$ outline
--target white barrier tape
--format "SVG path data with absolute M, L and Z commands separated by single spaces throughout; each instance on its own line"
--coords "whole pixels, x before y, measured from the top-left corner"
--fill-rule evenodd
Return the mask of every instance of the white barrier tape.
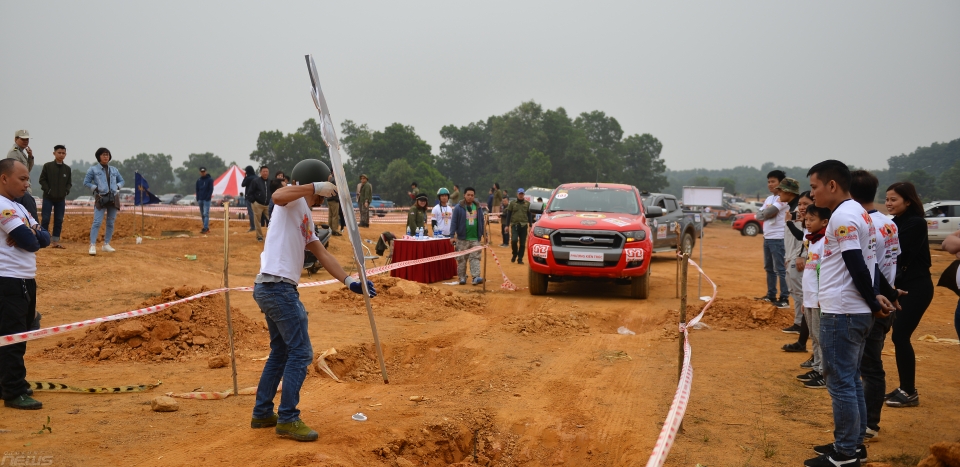
M 688 330 L 700 321 L 709 307 L 714 303 L 717 295 L 717 286 L 692 259 L 688 259 L 689 264 L 693 265 L 706 280 L 711 284 L 713 291 L 711 298 L 697 316 L 685 323 L 680 323 L 679 328 L 684 336 L 684 358 L 680 378 L 674 398 L 662 428 L 646 466 L 651 467 L 662 467 L 672 446 L 686 410 L 692 388 L 693 370 L 691 363 L 692 346 L 690 346 Z
M 0 336 L 0 347 L 56 335 L 100 324 L 106 322 L 151 314 L 179 304 L 231 290 L 236 291 L 253 292 L 253 286 L 243 286 L 239 287 L 214 289 L 177 300 L 135 310 L 97 318 L 16 334 Z M 382 266 L 368 270 L 367 275 L 380 274 L 392 270 L 468 254 L 486 247 L 478 246 L 467 250 L 445 254 L 421 259 L 405 261 Z M 330 280 L 302 283 L 298 285 L 299 288 L 321 286 L 341 282 L 335 279 Z

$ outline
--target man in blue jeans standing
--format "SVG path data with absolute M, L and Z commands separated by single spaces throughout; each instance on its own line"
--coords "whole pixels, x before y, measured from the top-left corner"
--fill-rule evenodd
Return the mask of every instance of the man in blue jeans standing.
M 200 233 L 209 233 L 209 214 L 213 189 L 213 179 L 207 172 L 205 167 L 199 167 L 200 177 L 196 183 L 195 194 L 198 206 L 199 206 L 203 224 L 203 227 Z
M 819 269 L 820 337 L 824 378 L 832 400 L 835 442 L 813 448 L 819 456 L 805 461 L 806 467 L 858 467 L 867 456 L 866 448 L 863 444 L 867 426 L 867 411 L 864 396 L 860 367 L 866 340 L 876 317 L 887 317 L 895 306 L 879 292 L 886 281 L 879 278 L 874 238 L 874 227 L 872 219 L 865 209 L 850 197 L 852 177 L 849 168 L 840 161 L 826 160 L 813 166 L 808 173 L 812 193 L 817 207 L 826 207 L 833 211 L 826 229 L 824 251 Z
M 349 287 L 352 292 L 362 294 L 361 281 L 347 275 L 339 263 L 322 245 L 315 233 L 310 207 L 321 206 L 325 197 L 336 196 L 336 186 L 327 181 L 330 171 L 324 163 L 315 159 L 308 159 L 296 164 L 291 176 L 297 184 L 280 188 L 273 193 L 272 200 L 276 205 L 261 257 L 260 273 L 256 277 L 253 296 L 265 316 L 270 337 L 270 353 L 263 370 L 258 387 L 251 423 L 252 428 L 274 427 L 277 435 L 299 441 L 315 441 L 319 435 L 302 422 L 298 408 L 299 394 L 309 365 L 314 357 L 308 330 L 307 315 L 297 289 L 303 265 L 305 248 L 315 255 L 326 271 Z M 281 378 L 283 383 L 279 409 L 274 413 L 274 400 Z M 371 298 L 376 295 L 372 282 L 366 281 Z
M 764 239 L 763 245 L 764 257 L 764 268 L 766 272 L 767 286 L 767 294 L 761 300 L 769 302 L 780 308 L 789 308 L 789 291 L 786 276 L 786 266 L 784 260 L 785 252 L 784 237 L 788 204 L 780 199 L 780 192 L 779 187 L 786 175 L 782 170 L 773 170 L 767 174 L 768 188 L 771 194 L 767 197 L 756 218 L 762 222 Z M 779 278 L 780 292 L 778 298 L 777 291 L 777 282 Z

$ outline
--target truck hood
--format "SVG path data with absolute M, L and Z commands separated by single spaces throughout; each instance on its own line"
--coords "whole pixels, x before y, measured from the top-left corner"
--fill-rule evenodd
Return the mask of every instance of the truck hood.
M 603 213 L 585 212 L 555 211 L 553 212 L 545 212 L 537 222 L 535 226 L 552 229 L 575 228 L 582 229 L 607 230 L 621 231 L 646 229 L 644 214 L 634 215 L 619 213 Z

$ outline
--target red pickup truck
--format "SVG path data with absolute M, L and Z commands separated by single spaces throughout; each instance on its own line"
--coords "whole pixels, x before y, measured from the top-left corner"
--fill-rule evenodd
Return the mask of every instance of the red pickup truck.
M 631 286 L 631 297 L 643 299 L 649 295 L 649 275 L 652 250 L 652 238 L 646 219 L 664 215 L 660 207 L 644 207 L 640 194 L 636 187 L 620 184 L 575 183 L 558 186 L 547 203 L 531 203 L 530 209 L 533 214 L 542 214 L 533 227 L 527 246 L 530 293 L 534 295 L 546 294 L 549 281 L 590 280 L 608 281 Z

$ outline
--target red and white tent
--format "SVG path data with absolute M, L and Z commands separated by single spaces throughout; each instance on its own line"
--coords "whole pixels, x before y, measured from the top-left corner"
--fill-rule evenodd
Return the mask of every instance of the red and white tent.
M 213 194 L 228 195 L 236 197 L 243 193 L 243 189 L 241 184 L 245 176 L 245 172 L 236 165 L 232 165 L 227 171 L 215 179 L 214 184 Z

